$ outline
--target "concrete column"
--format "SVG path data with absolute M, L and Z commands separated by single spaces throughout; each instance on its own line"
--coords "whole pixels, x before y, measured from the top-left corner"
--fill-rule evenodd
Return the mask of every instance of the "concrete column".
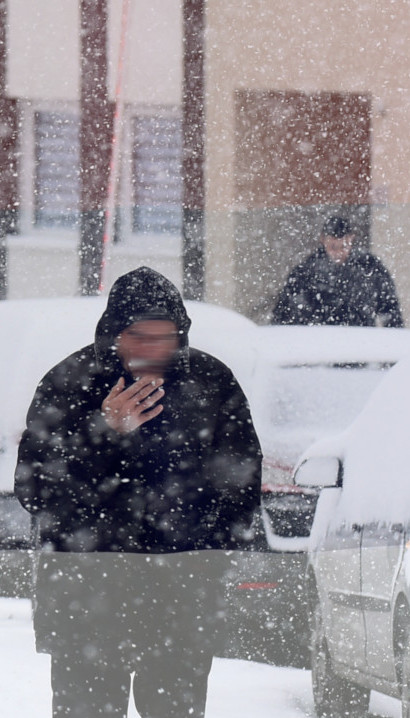
M 8 279 L 8 261 L 6 238 L 9 233 L 15 231 L 17 219 L 18 193 L 17 186 L 17 166 L 16 147 L 18 135 L 18 122 L 16 101 L 6 96 L 7 36 L 6 32 L 7 22 L 7 0 L 0 0 L 0 166 L 1 170 L 0 179 L 0 299 L 5 299 L 7 295 Z
M 183 9 L 183 22 L 184 72 L 182 105 L 183 111 L 183 292 L 186 299 L 202 300 L 204 292 L 204 214 L 205 200 L 204 177 L 204 127 L 205 123 L 204 78 L 204 39 L 205 19 L 204 0 L 184 0 Z
M 107 0 L 81 0 L 81 93 L 80 158 L 81 215 L 80 226 L 80 290 L 83 295 L 97 294 L 100 282 L 103 239 L 105 220 L 104 213 L 107 195 L 111 142 L 112 120 L 112 108 L 108 102 L 107 81 Z

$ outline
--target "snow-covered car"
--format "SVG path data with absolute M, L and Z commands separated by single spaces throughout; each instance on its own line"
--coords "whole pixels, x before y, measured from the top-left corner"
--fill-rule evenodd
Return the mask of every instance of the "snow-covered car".
M 309 543 L 306 591 L 309 601 L 312 626 L 312 673 L 315 708 L 318 716 L 362 716 L 367 713 L 370 691 L 375 690 L 402 700 L 402 718 L 410 717 L 410 492 L 408 438 L 410 422 L 410 356 L 391 369 L 354 422 L 344 432 L 317 442 L 304 453 L 295 474 L 295 481 L 301 487 L 320 490 Z
M 29 578 L 31 535 L 30 518 L 12 494 L 18 443 L 25 424 L 25 416 L 38 382 L 48 369 L 72 352 L 93 341 L 96 324 L 106 305 L 106 296 L 50 299 L 10 300 L 0 302 L 0 392 L 5 409 L 0 416 L 0 595 L 27 594 L 30 584 Z M 253 338 L 256 327 L 252 321 L 234 311 L 205 303 L 186 301 L 187 311 L 192 320 L 190 339 L 191 345 L 215 355 L 231 367 L 246 392 L 250 392 L 254 374 L 256 355 Z
M 380 381 L 384 371 L 410 352 L 410 330 L 378 328 L 331 326 L 276 326 L 257 327 L 257 360 L 250 398 L 254 420 L 264 453 L 264 483 L 267 487 L 291 483 L 292 471 L 299 457 L 310 444 L 324 436 L 333 434 L 347 427 L 363 407 L 367 399 Z
M 240 557 L 236 574 L 230 588 L 230 609 L 234 618 L 229 622 L 236 628 L 231 643 L 239 656 L 250 650 L 266 660 L 303 665 L 309 660 L 309 631 L 304 584 L 309 536 L 319 492 L 318 488 L 295 485 L 292 479 L 292 471 L 300 455 L 313 441 L 342 430 L 358 415 L 372 392 L 395 362 L 410 352 L 410 330 L 400 329 L 329 327 L 273 326 L 258 328 L 257 361 L 250 399 L 255 423 L 264 453 L 262 497 L 262 513 L 267 549 L 256 557 L 252 555 Z

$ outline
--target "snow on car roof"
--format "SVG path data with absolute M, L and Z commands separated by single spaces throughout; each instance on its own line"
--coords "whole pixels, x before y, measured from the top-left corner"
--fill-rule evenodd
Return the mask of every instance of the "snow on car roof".
M 279 365 L 288 364 L 307 364 L 357 362 L 385 362 L 394 363 L 404 356 L 410 353 L 410 329 L 402 329 L 369 327 L 321 326 L 286 326 L 273 325 L 260 327 L 257 332 L 258 350 L 268 357 L 271 362 Z

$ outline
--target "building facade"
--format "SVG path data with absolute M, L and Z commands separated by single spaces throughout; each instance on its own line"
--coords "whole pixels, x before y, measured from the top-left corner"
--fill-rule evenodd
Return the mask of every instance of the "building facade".
M 410 322 L 410 293 L 406 282 L 410 269 L 409 225 L 410 215 L 408 172 L 410 140 L 407 129 L 410 109 L 409 42 L 410 6 L 407 0 L 368 2 L 364 0 L 319 0 L 279 2 L 275 0 L 185 0 L 202 5 L 205 13 L 204 50 L 205 94 L 205 298 L 235 308 L 258 321 L 268 321 L 271 306 L 290 268 L 315 246 L 324 217 L 335 210 L 349 214 L 360 242 L 381 257 L 395 278 L 405 317 Z M 7 0 L 7 51 L 5 95 L 17 105 L 18 119 L 17 213 L 7 240 L 9 297 L 76 293 L 78 284 L 79 143 L 80 101 L 80 0 Z M 108 0 L 107 42 L 108 94 L 112 103 L 118 95 L 118 73 L 123 69 L 120 157 L 108 285 L 121 272 L 141 263 L 150 263 L 182 286 L 182 241 L 181 116 L 183 77 L 183 0 L 130 0 L 125 34 L 122 19 L 123 0 Z

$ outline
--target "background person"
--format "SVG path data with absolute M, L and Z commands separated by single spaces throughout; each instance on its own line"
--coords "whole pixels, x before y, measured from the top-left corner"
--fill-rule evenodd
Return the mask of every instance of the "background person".
M 272 324 L 341 325 L 403 327 L 403 321 L 394 283 L 389 273 L 380 260 L 369 252 L 357 248 L 354 244 L 355 236 L 348 221 L 342 217 L 332 216 L 324 224 L 320 239 L 320 246 L 291 271 L 284 286 L 277 299 L 272 316 Z
M 27 426 L 20 444 L 14 491 L 22 503 L 38 520 L 42 550 L 38 568 L 34 622 L 38 650 L 52 654 L 53 717 L 100 718 L 104 715 L 126 717 L 132 671 L 135 704 L 142 718 L 203 718 L 205 707 L 207 683 L 213 655 L 218 652 L 223 614 L 221 583 L 230 551 L 249 547 L 251 522 L 260 502 L 260 449 L 245 397 L 230 370 L 216 358 L 188 347 L 189 320 L 179 292 L 169 280 L 145 266 L 119 278 L 111 290 L 106 308 L 96 328 L 95 342 L 68 357 L 46 374 L 38 387 L 28 413 Z

